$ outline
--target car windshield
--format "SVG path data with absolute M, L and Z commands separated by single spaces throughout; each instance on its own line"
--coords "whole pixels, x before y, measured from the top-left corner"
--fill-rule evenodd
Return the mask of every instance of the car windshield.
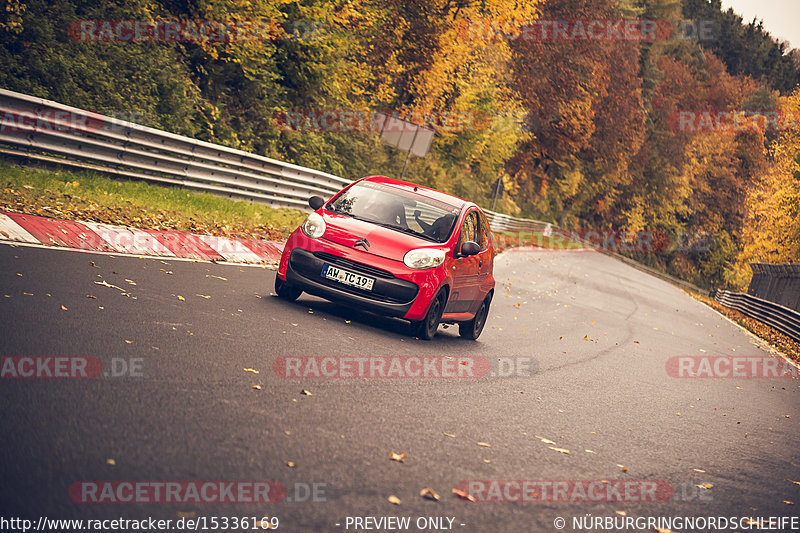
M 380 225 L 398 231 L 411 234 L 430 241 L 442 243 L 449 239 L 461 208 L 394 187 L 367 181 L 363 181 L 352 186 L 326 206 L 330 211 Z

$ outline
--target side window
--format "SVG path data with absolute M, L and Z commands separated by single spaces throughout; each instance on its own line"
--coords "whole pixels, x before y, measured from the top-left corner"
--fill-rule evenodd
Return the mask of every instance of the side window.
M 478 242 L 478 229 L 479 225 L 478 220 L 478 212 L 474 210 L 468 213 L 462 226 L 458 245 L 459 249 L 464 243 L 469 241 Z
M 490 227 L 487 219 L 484 213 L 482 211 L 479 215 L 479 220 L 480 224 L 479 229 L 479 233 L 480 241 L 475 241 L 480 244 L 481 251 L 485 251 L 489 247 L 490 233 Z

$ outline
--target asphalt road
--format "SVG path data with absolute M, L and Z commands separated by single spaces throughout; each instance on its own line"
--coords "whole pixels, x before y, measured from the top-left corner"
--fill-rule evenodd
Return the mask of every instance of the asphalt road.
M 90 356 L 135 366 L 134 376 L 87 379 L 0 379 L 2 450 L 0 502 L 3 517 L 98 518 L 278 516 L 282 531 L 364 531 L 347 526 L 347 517 L 410 516 L 412 532 L 419 517 L 451 517 L 454 531 L 556 531 L 553 520 L 563 516 L 572 532 L 572 517 L 719 516 L 794 516 L 800 504 L 800 408 L 800 382 L 796 379 L 691 379 L 670 377 L 666 361 L 675 356 L 768 356 L 767 351 L 736 326 L 671 285 L 594 252 L 509 252 L 499 257 L 494 268 L 498 284 L 487 327 L 478 343 L 460 339 L 454 328 L 442 329 L 430 343 L 414 339 L 405 322 L 373 316 L 304 295 L 294 304 L 270 296 L 275 272 L 264 268 L 100 255 L 2 244 L 0 248 L 0 354 L 4 356 Z M 537 371 L 528 377 L 465 379 L 284 379 L 272 372 L 273 361 L 282 356 L 483 356 L 493 361 L 532 361 Z M 69 485 L 84 480 L 107 481 L 277 480 L 289 489 L 288 499 L 274 504 L 216 504 L 76 503 L 69 497 Z M 581 501 L 468 502 L 450 492 L 466 480 L 610 480 L 652 480 L 670 484 L 674 493 L 664 502 Z M 431 487 L 442 497 L 438 503 L 418 496 L 422 488 Z M 318 483 L 318 501 L 301 501 L 311 484 Z M 390 460 L 389 452 L 408 453 L 403 463 Z M 386 501 L 391 494 L 403 501 L 399 506 Z

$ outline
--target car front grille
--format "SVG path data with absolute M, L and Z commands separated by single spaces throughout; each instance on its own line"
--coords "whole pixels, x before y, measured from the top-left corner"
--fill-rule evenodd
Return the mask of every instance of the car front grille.
M 396 277 L 389 272 L 363 263 L 353 261 L 331 254 L 324 252 L 315 252 L 313 255 L 327 263 L 368 275 L 385 279 L 393 279 Z

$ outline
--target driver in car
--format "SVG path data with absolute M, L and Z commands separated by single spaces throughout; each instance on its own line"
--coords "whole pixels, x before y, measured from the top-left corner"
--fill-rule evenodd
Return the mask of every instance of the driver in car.
M 431 224 L 426 223 L 425 221 L 421 219 L 421 210 L 414 210 L 414 219 L 420 227 L 425 235 L 440 241 L 444 235 L 445 236 L 455 220 L 455 216 L 451 214 L 447 214 L 440 217 Z

